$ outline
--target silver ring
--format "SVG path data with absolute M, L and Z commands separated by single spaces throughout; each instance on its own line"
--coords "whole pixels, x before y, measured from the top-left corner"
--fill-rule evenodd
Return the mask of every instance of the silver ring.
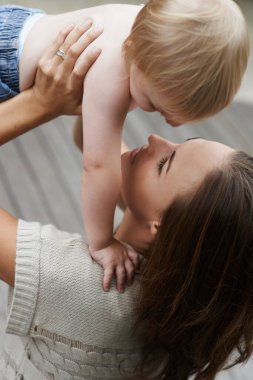
M 62 58 L 63 59 L 65 59 L 66 54 L 63 50 L 59 49 L 56 53 L 56 55 Z

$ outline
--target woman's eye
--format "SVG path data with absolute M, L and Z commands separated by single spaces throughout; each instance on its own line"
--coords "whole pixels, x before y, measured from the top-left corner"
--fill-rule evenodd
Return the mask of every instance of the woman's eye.
M 162 157 L 158 164 L 157 163 L 158 171 L 158 172 L 160 176 L 163 167 L 168 160 L 168 157 Z

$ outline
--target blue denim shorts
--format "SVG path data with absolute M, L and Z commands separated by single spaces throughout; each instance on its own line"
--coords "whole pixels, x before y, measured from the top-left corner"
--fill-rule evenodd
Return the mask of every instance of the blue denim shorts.
M 8 5 L 6 6 L 0 6 L 0 102 L 4 101 L 18 94 L 19 92 L 19 36 L 25 22 L 29 17 L 35 14 L 44 12 L 40 10 L 31 8 L 26 8 L 14 5 Z

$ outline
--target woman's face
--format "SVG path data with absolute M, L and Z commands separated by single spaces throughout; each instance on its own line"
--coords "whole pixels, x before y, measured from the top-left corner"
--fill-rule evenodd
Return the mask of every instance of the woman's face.
M 160 220 L 163 212 L 171 203 L 175 197 L 196 190 L 206 175 L 215 168 L 221 167 L 228 159 L 233 150 L 227 146 L 217 142 L 200 139 L 192 139 L 180 144 L 176 144 L 152 134 L 148 139 L 148 144 L 123 154 L 121 162 L 122 168 L 122 193 L 127 206 L 138 217 L 147 222 L 156 220 Z

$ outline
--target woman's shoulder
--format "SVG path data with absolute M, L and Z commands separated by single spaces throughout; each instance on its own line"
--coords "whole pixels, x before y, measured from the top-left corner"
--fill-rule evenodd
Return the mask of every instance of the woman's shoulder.
M 44 240 L 50 240 L 56 244 L 62 245 L 63 246 L 67 246 L 75 244 L 82 243 L 82 247 L 83 249 L 88 251 L 88 245 L 85 241 L 81 234 L 64 231 L 51 224 L 46 224 L 48 225 L 40 225 L 41 233 L 41 239 Z
M 19 221 L 17 241 L 17 256 L 16 287 L 24 283 L 24 272 L 29 264 L 27 279 L 27 283 L 34 282 L 33 308 L 31 316 L 38 326 L 43 322 L 44 327 L 51 331 L 59 330 L 59 325 L 64 327 L 60 333 L 69 335 L 74 339 L 91 342 L 101 347 L 105 343 L 114 348 L 119 348 L 123 346 L 118 339 L 120 335 L 125 346 L 133 344 L 131 333 L 135 318 L 135 307 L 138 295 L 138 278 L 132 286 L 127 288 L 124 294 L 119 294 L 116 289 L 114 281 L 109 292 L 103 292 L 102 287 L 103 270 L 97 263 L 93 261 L 89 253 L 87 244 L 83 240 L 80 234 L 75 234 L 64 232 L 51 225 L 42 226 L 38 223 L 30 223 Z M 107 330 L 106 340 L 103 332 Z M 48 327 L 45 321 L 49 321 Z
M 72 285 L 75 281 L 75 290 L 77 285 L 86 289 L 83 291 L 87 291 L 87 286 L 99 294 L 101 292 L 103 295 L 102 286 L 103 270 L 101 266 L 96 263 L 92 258 L 90 254 L 88 245 L 84 238 L 78 233 L 70 233 L 59 229 L 55 226 L 50 224 L 46 225 L 42 225 L 39 223 L 19 220 L 17 235 L 17 256 L 19 262 L 31 255 L 33 266 L 40 266 L 40 280 L 50 283 L 57 274 L 57 279 L 56 283 L 59 289 L 64 288 L 69 288 L 71 284 L 67 281 L 70 280 Z M 133 296 L 129 295 L 130 299 Z
M 72 272 L 80 272 L 83 267 L 90 270 L 92 266 L 92 260 L 89 252 L 88 245 L 80 234 L 76 233 L 70 233 L 59 229 L 55 226 L 51 224 L 45 225 L 35 222 L 27 222 L 19 219 L 17 233 L 17 248 L 16 252 L 18 260 L 22 262 L 24 257 L 30 256 L 32 250 L 32 265 L 40 267 L 40 276 L 44 275 L 49 278 L 50 274 L 54 276 L 54 271 L 58 271 L 58 276 L 61 272 L 64 281 L 65 273 L 71 268 Z

